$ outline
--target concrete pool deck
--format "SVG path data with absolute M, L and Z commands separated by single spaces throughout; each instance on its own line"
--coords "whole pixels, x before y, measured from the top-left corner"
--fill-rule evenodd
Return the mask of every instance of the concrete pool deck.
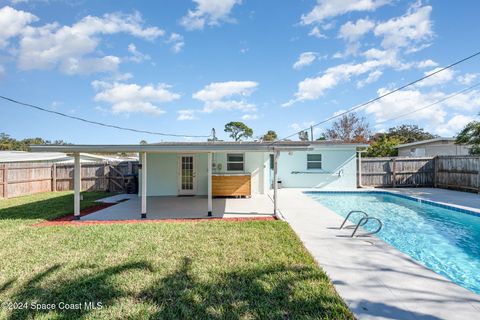
M 376 237 L 353 239 L 345 236 L 351 235 L 352 230 L 336 230 L 342 222 L 343 218 L 302 193 L 301 189 L 280 189 L 279 194 L 279 207 L 283 217 L 289 223 L 318 263 L 328 274 L 338 292 L 358 319 L 476 319 L 480 313 L 480 296 L 450 281 L 420 264 L 411 258 Z M 480 211 L 480 195 L 440 189 L 419 188 L 417 189 L 373 189 L 408 195 L 458 206 L 474 211 Z M 355 191 L 372 191 L 372 189 L 363 189 Z

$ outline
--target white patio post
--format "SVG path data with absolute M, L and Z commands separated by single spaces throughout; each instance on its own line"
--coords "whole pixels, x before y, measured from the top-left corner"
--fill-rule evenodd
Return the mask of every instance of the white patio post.
M 81 189 L 81 171 L 80 154 L 78 153 L 74 153 L 74 219 L 76 220 L 80 220 L 80 207 L 81 193 L 80 195 Z
M 278 151 L 274 151 L 274 175 L 273 179 L 274 179 L 273 183 L 274 193 L 274 213 L 275 217 L 277 215 L 278 205 L 278 159 L 280 155 L 280 152 Z
M 141 218 L 144 219 L 147 217 L 147 159 L 146 152 L 142 152 L 141 155 L 141 208 Z
M 208 159 L 207 163 L 208 169 L 207 167 L 207 172 L 208 180 L 207 178 L 208 183 L 207 186 L 208 192 L 208 216 L 212 216 L 212 152 L 208 152 Z

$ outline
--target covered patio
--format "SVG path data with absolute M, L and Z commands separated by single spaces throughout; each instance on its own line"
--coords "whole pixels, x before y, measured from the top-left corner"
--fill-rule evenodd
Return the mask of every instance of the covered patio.
M 154 220 L 175 219 L 195 219 L 206 218 L 205 208 L 208 200 L 206 196 L 176 197 L 178 196 L 147 196 L 148 219 Z M 212 214 L 211 218 L 248 218 L 273 217 L 273 200 L 267 195 L 254 195 L 249 199 L 221 198 L 213 198 L 212 203 Z M 99 200 L 100 202 L 111 203 L 119 202 L 111 207 L 103 209 L 82 217 L 83 221 L 132 220 L 139 219 L 141 198 L 136 195 L 117 195 L 112 197 Z
M 312 150 L 308 142 L 283 142 L 274 144 L 257 142 L 220 142 L 164 143 L 145 145 L 90 145 L 32 146 L 32 150 L 37 152 L 56 151 L 60 150 L 74 156 L 74 220 L 113 220 L 154 219 L 222 218 L 233 218 L 263 216 L 277 216 L 278 190 L 278 159 L 282 151 L 290 154 L 295 151 L 301 151 Z M 94 153 L 138 153 L 140 161 L 139 170 L 139 180 L 140 190 L 138 195 L 130 195 L 128 200 L 81 218 L 80 207 L 82 184 L 80 154 L 85 152 Z M 248 152 L 252 154 L 272 155 L 272 181 L 273 187 L 271 198 L 265 189 L 255 194 L 249 192 L 247 198 L 215 198 L 212 191 L 213 161 L 213 155 L 223 153 L 244 154 Z M 179 159 L 178 169 L 172 168 L 165 170 L 162 176 L 155 176 L 155 171 L 148 170 L 147 155 L 177 155 Z M 160 181 L 175 171 L 177 169 L 178 185 L 178 192 L 170 190 L 168 194 L 153 194 L 148 181 Z M 197 160 L 193 160 L 195 155 L 204 155 L 207 161 L 201 166 L 205 172 L 205 193 L 201 194 L 197 190 L 195 179 L 196 175 Z M 267 166 L 263 162 L 251 172 L 245 172 L 242 164 L 242 172 L 253 175 L 254 171 L 259 173 L 260 181 L 265 181 L 265 173 Z M 220 173 L 226 176 L 234 176 L 235 173 Z M 229 182 L 221 182 L 222 185 L 228 186 Z M 174 186 L 175 182 L 164 185 Z M 160 160 L 155 163 L 165 163 Z M 248 189 L 252 188 L 250 181 Z

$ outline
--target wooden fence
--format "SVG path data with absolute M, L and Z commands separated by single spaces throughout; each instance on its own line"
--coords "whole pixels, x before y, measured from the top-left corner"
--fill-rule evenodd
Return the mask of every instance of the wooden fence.
M 359 164 L 359 185 L 363 186 L 380 187 L 435 187 L 480 192 L 480 157 L 476 156 L 440 156 L 436 157 L 430 157 L 412 158 L 408 157 L 382 158 L 362 158 Z
M 480 193 L 480 156 L 439 156 L 435 158 L 435 177 L 436 177 L 434 185 L 436 187 L 453 189 L 475 191 Z
M 0 164 L 0 197 L 5 198 L 14 197 L 42 192 L 53 191 L 60 191 L 73 190 L 73 164 L 65 164 L 38 162 L 32 162 L 30 163 L 10 163 Z M 133 193 L 137 191 L 138 162 L 124 162 L 112 164 L 103 163 L 83 163 L 81 166 L 82 190 L 91 191 L 129 192 Z

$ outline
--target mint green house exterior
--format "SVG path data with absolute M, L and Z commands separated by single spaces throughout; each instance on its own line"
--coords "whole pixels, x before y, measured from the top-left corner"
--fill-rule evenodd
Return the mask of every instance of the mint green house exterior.
M 205 210 L 212 217 L 213 189 L 229 188 L 235 191 L 228 195 L 240 196 L 235 194 L 238 190 L 242 190 L 242 196 L 251 197 L 262 194 L 266 200 L 272 194 L 273 204 L 272 215 L 277 215 L 278 188 L 318 188 L 328 190 L 357 188 L 357 148 L 364 145 L 327 141 L 227 142 L 222 141 L 211 141 L 207 142 L 169 142 L 141 145 L 55 145 L 31 146 L 33 152 L 65 152 L 74 156 L 74 213 L 76 219 L 80 219 L 81 164 L 80 153 L 138 153 L 140 159 L 139 190 L 141 218 L 147 218 L 147 198 L 163 202 L 165 211 L 171 211 L 176 208 L 165 204 L 168 200 L 160 197 L 199 196 L 194 199 L 190 197 L 178 200 L 176 207 L 178 211 L 178 201 L 191 201 L 194 210 Z M 205 208 L 201 205 L 196 204 L 198 200 L 205 201 Z
M 349 189 L 356 188 L 357 184 L 356 145 L 350 144 L 315 143 L 314 142 L 303 148 L 309 150 L 287 150 L 279 152 L 278 165 L 278 180 L 280 188 L 311 188 L 334 189 Z M 181 195 L 181 158 L 186 155 L 193 157 L 194 165 L 194 195 L 208 195 L 208 165 L 207 152 L 180 152 L 178 153 L 148 153 L 146 159 L 148 176 L 147 183 L 147 196 L 166 196 Z M 273 187 L 273 151 L 248 151 L 248 146 L 242 151 L 214 152 L 212 156 L 212 175 L 220 175 L 234 173 L 244 173 L 251 175 L 251 188 L 252 194 L 267 194 Z M 243 154 L 244 170 L 227 170 L 227 158 L 229 154 Z M 312 155 L 322 159 L 317 164 L 317 168 L 308 168 L 308 160 Z

